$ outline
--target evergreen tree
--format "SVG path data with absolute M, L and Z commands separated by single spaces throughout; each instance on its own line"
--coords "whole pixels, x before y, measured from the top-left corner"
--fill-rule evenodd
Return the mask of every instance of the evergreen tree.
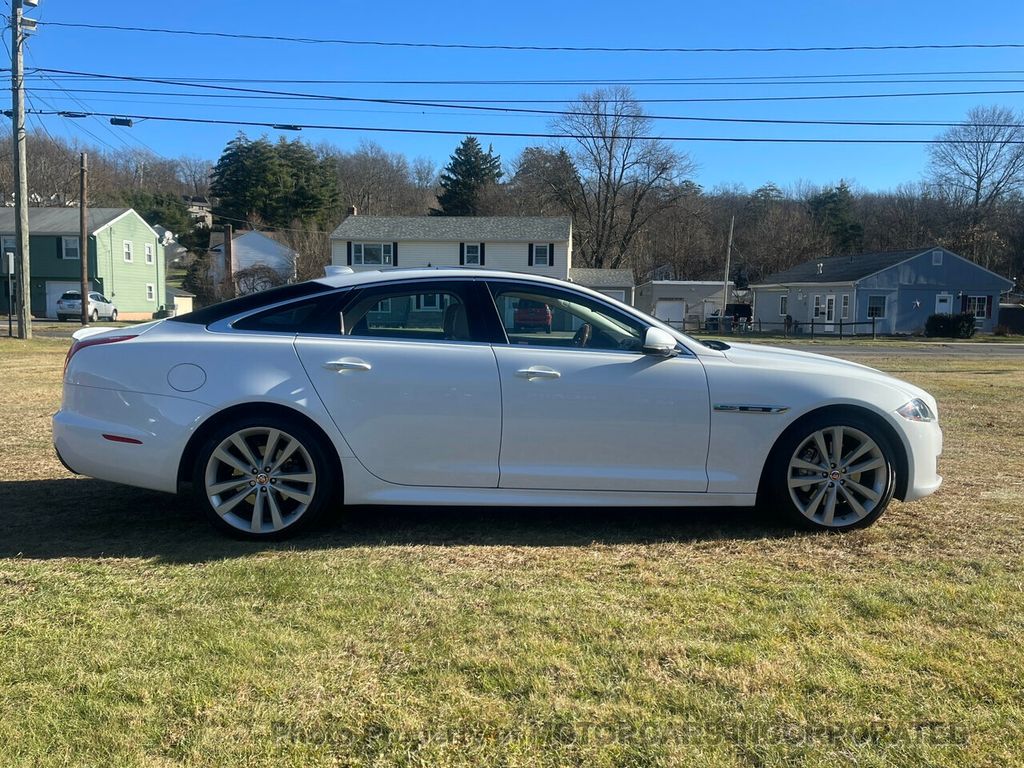
M 837 187 L 820 192 L 809 199 L 808 204 L 811 214 L 815 222 L 831 240 L 833 254 L 843 254 L 857 253 L 863 251 L 863 226 L 856 218 L 853 193 L 844 180 Z
M 468 136 L 456 149 L 442 173 L 439 180 L 443 191 L 438 197 L 439 208 L 430 210 L 431 215 L 463 216 L 478 215 L 482 194 L 489 186 L 496 184 L 502 175 L 500 157 L 494 154 L 491 146 L 485 153 L 476 137 Z

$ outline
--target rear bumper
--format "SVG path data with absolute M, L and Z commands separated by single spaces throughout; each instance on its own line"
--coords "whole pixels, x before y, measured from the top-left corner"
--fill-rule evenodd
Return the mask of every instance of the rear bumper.
M 141 394 L 65 383 L 62 408 L 52 417 L 53 443 L 59 459 L 70 471 L 99 479 L 168 492 L 177 491 L 178 463 L 193 429 L 210 410 L 205 404 L 183 398 Z M 130 439 L 128 443 L 110 438 Z

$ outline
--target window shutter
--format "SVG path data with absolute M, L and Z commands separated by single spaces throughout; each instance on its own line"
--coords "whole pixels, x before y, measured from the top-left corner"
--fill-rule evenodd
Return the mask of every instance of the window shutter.
M 348 240 L 347 245 L 347 263 L 350 267 L 353 263 L 352 258 L 352 242 Z
M 392 261 L 392 266 L 398 266 L 398 242 L 393 242 Z
M 549 248 L 548 253 L 548 266 L 553 266 L 554 262 L 554 243 L 549 243 L 548 248 Z
M 534 247 L 532 243 L 528 245 L 528 266 L 534 266 Z
M 57 239 L 58 247 L 57 252 L 58 250 L 58 259 L 63 260 L 64 258 L 64 246 L 63 237 L 58 237 Z
M 485 244 L 480 242 L 479 251 L 479 264 L 481 267 L 485 265 Z
M 986 296 L 986 310 L 985 317 L 989 319 L 992 317 L 992 308 L 993 302 L 989 296 Z
M 965 293 L 961 298 L 961 304 L 960 313 L 964 313 L 968 311 L 968 297 Z
M 460 266 L 465 266 L 465 243 L 459 243 L 459 260 Z

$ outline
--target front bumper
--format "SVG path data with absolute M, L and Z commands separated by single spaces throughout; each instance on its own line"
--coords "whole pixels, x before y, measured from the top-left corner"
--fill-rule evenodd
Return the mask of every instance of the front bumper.
M 903 437 L 906 443 L 908 459 L 908 470 L 907 487 L 902 501 L 912 501 L 923 498 L 935 492 L 941 486 L 943 479 L 938 473 L 938 460 L 943 448 L 943 434 L 938 422 L 914 422 L 903 420 Z

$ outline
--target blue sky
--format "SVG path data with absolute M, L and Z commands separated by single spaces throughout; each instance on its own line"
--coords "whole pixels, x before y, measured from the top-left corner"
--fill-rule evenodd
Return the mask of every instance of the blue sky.
M 406 41 L 600 46 L 709 47 L 990 43 L 1024 43 L 1024 3 L 879 2 L 778 3 L 774 2 L 690 3 L 535 2 L 462 4 L 313 2 L 285 4 L 266 1 L 194 3 L 171 2 L 42 0 L 29 14 L 45 22 L 79 22 L 297 36 Z M 932 91 L 1024 90 L 1024 49 L 784 53 L 636 53 L 459 51 L 319 45 L 215 39 L 41 26 L 28 45 L 27 66 L 152 77 L 320 79 L 613 79 L 777 76 L 1018 69 L 1021 73 L 964 76 L 1019 81 L 998 83 L 651 85 L 633 88 L 639 98 L 710 98 Z M 53 81 L 29 79 L 30 105 L 39 108 L 343 125 L 434 128 L 461 131 L 548 132 L 549 118 L 381 105 L 295 102 L 249 102 L 211 98 L 61 92 Z M 699 166 L 695 179 L 703 185 L 824 184 L 844 178 L 866 189 L 885 189 L 920 178 L 927 161 L 924 145 L 798 145 L 676 142 Z M 1024 110 L 1024 94 L 821 101 L 664 104 L 646 106 L 650 113 L 713 117 L 851 120 L 957 120 L 976 104 L 1000 104 Z M 165 156 L 198 155 L 215 159 L 238 128 L 143 122 L 130 129 L 114 128 L 97 118 L 81 121 L 43 116 L 43 123 L 52 134 L 97 143 L 85 130 L 113 147 L 145 146 Z M 582 87 L 559 85 L 260 85 L 255 86 L 374 98 L 426 99 L 571 99 Z M 941 129 L 926 127 L 788 126 L 657 121 L 653 130 L 660 135 L 873 138 L 931 138 Z M 425 156 L 442 166 L 459 137 L 306 130 L 285 135 L 352 148 L 365 138 L 412 157 Z M 506 160 L 538 140 L 484 137 Z M 151 90 L 148 85 L 61 81 L 64 88 Z

